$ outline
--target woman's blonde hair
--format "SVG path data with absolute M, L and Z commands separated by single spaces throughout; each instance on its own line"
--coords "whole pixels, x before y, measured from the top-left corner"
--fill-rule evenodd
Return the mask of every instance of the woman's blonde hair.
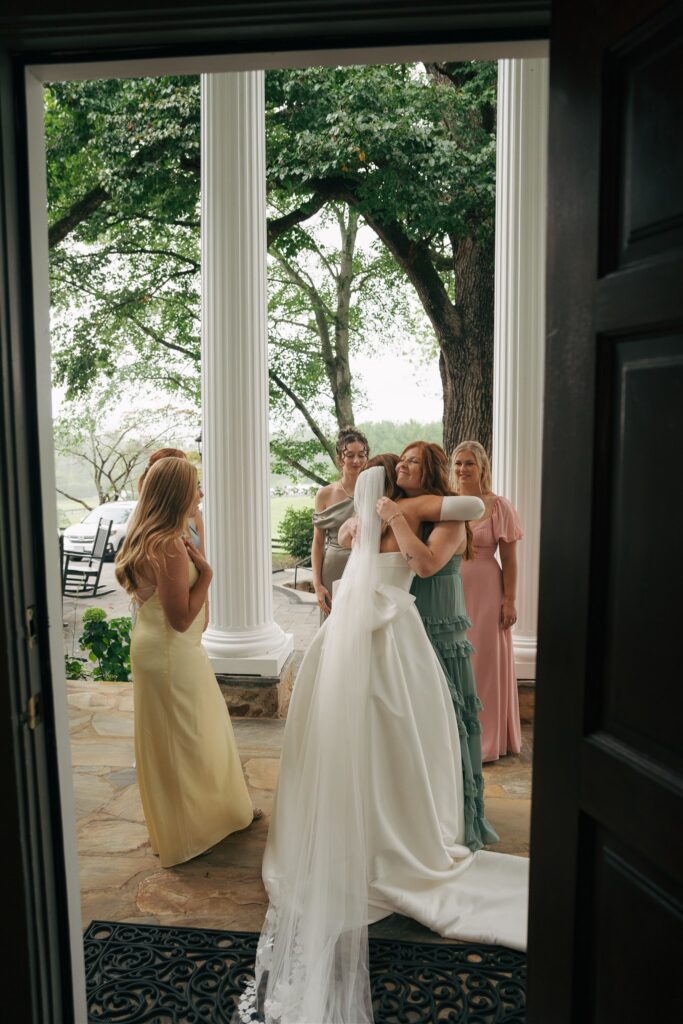
M 158 565 L 160 559 L 173 542 L 181 536 L 186 527 L 189 514 L 197 495 L 198 479 L 195 467 L 185 459 L 174 457 L 164 457 L 153 464 L 146 475 L 137 505 L 131 519 L 123 545 L 116 558 L 115 575 L 120 584 L 129 594 L 137 590 L 141 577 L 140 569 L 148 561 Z
M 478 441 L 468 440 L 457 445 L 451 457 L 450 466 L 450 479 L 454 490 L 458 494 L 458 482 L 454 468 L 455 459 L 461 453 L 465 451 L 471 452 L 478 467 L 480 475 L 480 486 L 482 494 L 492 493 L 492 479 L 490 462 L 486 450 Z
M 144 482 L 151 468 L 155 463 L 163 458 L 172 457 L 188 460 L 185 452 L 179 449 L 166 447 L 158 450 L 150 454 L 147 464 L 143 472 L 138 481 L 138 493 L 140 493 Z

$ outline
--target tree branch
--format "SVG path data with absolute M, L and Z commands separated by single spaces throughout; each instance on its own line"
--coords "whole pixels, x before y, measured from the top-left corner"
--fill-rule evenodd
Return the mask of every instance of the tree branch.
M 295 406 L 301 413 L 314 434 L 334 463 L 336 453 L 333 447 L 325 436 L 302 400 L 295 393 L 277 374 L 274 370 L 269 369 L 269 377 L 280 390 L 289 397 Z
M 271 446 L 276 453 L 277 457 L 287 463 L 303 475 L 314 482 L 321 486 L 327 485 L 330 481 L 324 479 L 314 472 L 290 456 L 277 450 L 277 446 L 275 442 L 271 442 Z
M 136 317 L 131 313 L 123 314 L 134 323 L 142 333 L 144 333 L 158 344 L 169 350 L 176 351 L 190 358 L 196 362 L 200 362 L 200 354 L 168 341 L 154 330 L 146 325 L 138 321 Z
M 110 198 L 110 194 L 102 187 L 98 185 L 71 206 L 68 212 L 50 227 L 48 235 L 50 248 L 56 246 L 82 222 L 86 220 L 104 203 Z
M 83 506 L 87 511 L 92 511 L 93 506 L 90 505 L 83 500 L 72 495 L 66 492 L 59 488 L 56 488 L 57 492 L 68 499 L 77 503 Z
M 442 272 L 454 273 L 454 261 L 452 256 L 450 257 L 438 252 L 431 248 L 429 252 L 431 259 L 436 269 Z
M 317 194 L 296 209 L 278 218 L 269 219 L 267 225 L 267 242 L 268 248 L 281 235 L 313 216 L 326 204 L 327 200 L 324 196 Z
M 166 256 L 176 260 L 184 262 L 188 264 L 198 272 L 200 269 L 200 263 L 182 254 L 169 250 L 139 247 L 131 248 L 122 248 L 112 247 L 104 250 L 104 255 L 128 255 L 135 256 L 140 254 L 147 255 L 155 255 Z
M 398 221 L 385 220 L 374 211 L 367 211 L 351 183 L 341 178 L 317 179 L 311 182 L 312 187 L 330 200 L 340 200 L 358 209 L 368 224 L 387 247 L 415 289 L 441 344 L 446 329 L 452 340 L 462 333 L 462 328 L 456 307 L 451 301 L 445 286 L 432 260 L 430 251 L 425 242 L 412 240 Z

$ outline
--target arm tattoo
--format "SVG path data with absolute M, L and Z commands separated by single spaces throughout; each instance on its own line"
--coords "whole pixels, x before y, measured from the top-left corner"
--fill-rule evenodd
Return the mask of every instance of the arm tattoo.
M 405 551 L 404 556 L 405 559 L 408 563 L 411 559 L 412 561 L 413 555 L 410 553 Z

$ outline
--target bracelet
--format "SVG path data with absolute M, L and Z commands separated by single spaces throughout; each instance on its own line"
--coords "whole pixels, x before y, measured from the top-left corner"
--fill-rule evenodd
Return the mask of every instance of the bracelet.
M 394 514 L 386 521 L 386 525 L 388 526 L 392 523 L 394 519 L 400 516 L 402 517 L 404 513 L 398 512 Z

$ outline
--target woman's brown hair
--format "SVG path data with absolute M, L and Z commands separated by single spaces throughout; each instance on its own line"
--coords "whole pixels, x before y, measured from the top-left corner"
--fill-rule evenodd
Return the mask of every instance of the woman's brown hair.
M 180 538 L 186 527 L 188 516 L 197 497 L 197 473 L 195 467 L 185 459 L 174 456 L 159 459 L 150 467 L 136 507 L 133 513 L 122 547 L 115 560 L 115 575 L 120 585 L 129 593 L 133 593 L 140 585 L 142 568 L 147 561 L 157 565 L 173 542 Z
M 396 467 L 399 457 L 393 453 L 382 453 L 374 457 L 368 461 L 362 472 L 370 468 L 376 467 L 380 467 L 384 468 L 385 474 L 385 496 L 393 500 L 405 497 L 405 493 L 402 489 L 398 487 L 396 477 Z
M 164 458 L 175 458 L 187 460 L 187 454 L 178 448 L 163 448 L 154 452 L 150 455 L 146 466 L 138 481 L 138 493 L 140 493 L 143 484 L 152 465 Z
M 436 494 L 445 496 L 454 494 L 448 479 L 448 460 L 445 452 L 441 446 L 435 443 L 422 441 L 415 441 L 406 446 L 400 456 L 401 460 L 409 450 L 416 449 L 420 451 L 422 459 L 422 470 L 420 482 L 420 488 L 426 493 Z
M 343 462 L 343 455 L 348 445 L 355 442 L 364 446 L 366 458 L 369 456 L 369 444 L 367 439 L 364 434 L 353 427 L 342 429 L 339 433 L 335 443 L 336 461 L 339 468 L 342 468 Z
M 422 441 L 415 441 L 406 446 L 401 454 L 400 458 L 404 457 L 407 452 L 416 449 L 420 451 L 422 460 L 420 484 L 420 488 L 423 492 L 438 495 L 449 496 L 455 493 L 449 483 L 449 462 L 445 452 L 441 446 L 435 443 Z M 462 556 L 465 561 L 474 558 L 473 536 L 469 522 L 465 521 L 466 537 L 466 547 Z

